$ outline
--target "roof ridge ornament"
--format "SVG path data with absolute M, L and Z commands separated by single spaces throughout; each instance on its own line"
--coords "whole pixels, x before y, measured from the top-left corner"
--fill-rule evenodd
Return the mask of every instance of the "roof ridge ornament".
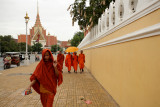
M 39 9 L 38 0 L 37 1 L 37 14 L 39 14 Z

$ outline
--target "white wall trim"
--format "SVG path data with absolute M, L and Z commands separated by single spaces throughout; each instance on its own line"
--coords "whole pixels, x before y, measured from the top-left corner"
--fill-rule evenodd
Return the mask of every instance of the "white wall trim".
M 97 37 L 98 38 L 91 39 L 93 40 L 85 41 L 86 37 L 91 35 L 87 34 L 89 35 L 85 35 L 87 36 L 83 39 L 85 40 L 83 41 L 79 44 L 78 48 L 82 48 L 87 45 L 96 41 L 114 32 L 131 23 L 148 14 L 160 8 L 160 2 L 159 0 L 155 0 L 151 2 L 146 6 L 144 6 L 146 7 L 142 9 L 138 11 L 137 11 L 134 13 L 129 17 L 125 19 L 113 27 L 108 30 L 107 29 L 105 30 L 104 28 L 104 31 L 99 33 Z M 86 43 L 83 43 L 84 41 Z
M 90 49 L 103 47 L 105 46 L 112 45 L 116 44 L 130 41 L 140 39 L 149 37 L 156 36 L 160 35 L 160 23 L 159 22 L 158 24 L 148 27 L 132 33 L 119 37 L 105 42 L 101 43 L 100 44 L 89 47 L 83 49 L 81 50 L 86 50 Z

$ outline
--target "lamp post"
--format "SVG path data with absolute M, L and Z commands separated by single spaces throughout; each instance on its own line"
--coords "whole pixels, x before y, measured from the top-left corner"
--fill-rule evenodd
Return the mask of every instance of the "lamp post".
M 26 50 L 25 61 L 25 65 L 29 65 L 28 54 L 28 45 L 27 32 L 27 26 L 29 19 L 27 12 L 26 15 L 24 18 L 25 18 L 26 28 Z

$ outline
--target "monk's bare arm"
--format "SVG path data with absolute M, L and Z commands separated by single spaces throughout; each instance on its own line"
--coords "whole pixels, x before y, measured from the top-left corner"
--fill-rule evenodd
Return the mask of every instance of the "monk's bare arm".
M 55 61 L 54 60 L 53 65 L 55 69 L 55 73 L 58 78 L 59 74 L 57 67 L 57 62 Z
M 36 80 L 33 80 L 30 85 L 31 88 L 36 82 Z
M 55 65 L 54 69 L 55 67 L 55 73 L 58 78 L 59 74 L 57 67 Z
M 36 80 L 33 80 L 30 84 L 28 88 L 26 89 L 29 90 L 30 90 L 32 86 L 36 83 Z

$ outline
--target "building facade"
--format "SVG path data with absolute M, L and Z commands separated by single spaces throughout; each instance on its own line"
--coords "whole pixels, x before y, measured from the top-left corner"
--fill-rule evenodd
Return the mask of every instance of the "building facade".
M 57 37 L 52 35 L 51 36 L 49 32 L 47 36 L 46 33 L 46 31 L 41 24 L 40 19 L 38 8 L 37 9 L 37 15 L 35 24 L 30 30 L 30 35 L 26 35 L 28 36 L 28 45 L 32 45 L 31 46 L 35 44 L 36 43 L 41 43 L 44 49 L 45 48 L 50 48 L 52 44 L 53 45 L 56 45 L 57 43 Z M 19 35 L 18 36 L 18 43 L 25 42 L 26 44 L 26 36 L 25 34 L 21 34 Z
M 70 41 L 61 41 L 60 46 L 63 50 L 64 51 L 69 47 L 71 46 Z

